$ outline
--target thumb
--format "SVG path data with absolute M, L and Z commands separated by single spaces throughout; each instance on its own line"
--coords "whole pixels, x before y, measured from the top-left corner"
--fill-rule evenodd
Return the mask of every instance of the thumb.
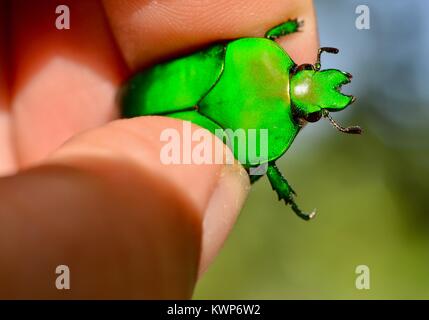
M 217 253 L 229 232 L 244 201 L 249 184 L 247 174 L 240 165 L 165 165 L 159 160 L 163 144 L 159 137 L 165 128 L 175 129 L 182 135 L 182 121 L 159 117 L 143 117 L 116 121 L 105 126 L 74 137 L 38 166 L 11 177 L 0 179 L 0 256 L 5 263 L 0 266 L 0 296 L 40 298 L 50 297 L 85 298 L 190 298 L 199 272 L 204 270 Z M 55 289 L 55 268 L 59 265 L 68 265 L 71 275 L 71 290 L 61 291 Z M 31 269 L 21 267 L 31 265 Z

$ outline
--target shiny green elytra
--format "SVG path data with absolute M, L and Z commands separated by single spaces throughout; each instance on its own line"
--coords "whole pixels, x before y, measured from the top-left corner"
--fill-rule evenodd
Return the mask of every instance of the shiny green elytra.
M 268 129 L 268 157 L 261 161 L 260 157 L 247 156 L 241 163 L 247 169 L 267 164 L 266 173 L 273 188 L 281 199 L 291 206 L 294 212 L 303 219 L 307 220 L 313 217 L 316 212 L 307 213 L 300 211 L 294 200 L 294 192 L 276 166 L 274 162 L 287 151 L 300 129 L 308 122 L 315 122 L 323 116 L 328 118 L 338 130 L 349 133 L 360 133 L 360 127 L 343 128 L 333 121 L 327 112 L 342 110 L 354 101 L 354 97 L 342 94 L 339 90 L 340 86 L 349 82 L 352 75 L 335 69 L 320 70 L 320 54 L 323 52 L 338 53 L 336 48 L 319 48 L 318 60 L 315 65 L 306 64 L 297 66 L 291 58 L 274 40 L 282 36 L 298 31 L 300 24 L 297 20 L 290 20 L 267 31 L 265 38 L 242 38 L 225 43 L 217 44 L 196 53 L 157 65 L 132 77 L 125 85 L 122 94 L 122 109 L 124 118 L 148 115 L 162 115 L 190 121 L 215 133 L 216 129 L 229 129 L 233 131 L 239 129 Z M 251 182 L 255 181 L 261 176 L 251 176 Z M 235 148 L 233 152 L 238 160 Z

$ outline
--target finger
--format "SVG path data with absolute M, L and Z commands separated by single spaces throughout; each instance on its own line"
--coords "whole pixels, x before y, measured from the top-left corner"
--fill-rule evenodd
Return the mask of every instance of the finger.
M 9 39 L 8 38 L 8 24 L 9 20 L 7 15 L 8 11 L 8 3 L 4 1 L 0 1 L 0 110 L 2 111 L 8 109 L 8 81 L 9 75 L 8 64 L 9 64 L 7 60 L 9 59 L 8 50 Z
M 7 30 L 8 30 L 8 18 L 7 13 L 8 3 L 5 1 L 0 1 L 0 176 L 6 174 L 13 172 L 14 168 L 14 156 L 12 147 L 11 128 L 11 119 L 9 111 L 9 93 L 8 80 L 9 76 L 8 63 L 9 58 L 8 54 L 9 50 L 9 42 Z
M 75 133 L 101 125 L 117 117 L 117 112 L 114 101 L 117 88 L 124 77 L 125 69 L 106 22 L 102 7 L 99 1 L 89 1 L 69 0 L 60 2 L 70 10 L 56 13 L 58 1 L 50 0 L 36 2 L 28 0 L 11 1 L 13 34 L 12 50 L 13 58 L 13 89 L 12 104 L 15 127 L 14 137 L 16 138 L 18 160 L 21 166 L 27 166 L 42 159 Z M 70 29 L 57 29 L 57 25 L 69 12 Z
M 182 122 L 167 118 L 146 118 L 117 121 L 73 138 L 49 157 L 44 165 L 0 181 L 0 255 L 4 262 L 0 266 L 0 295 L 4 297 L 47 298 L 164 298 L 177 299 L 190 298 L 197 276 L 202 243 L 201 235 L 204 215 L 216 190 L 222 189 L 221 193 L 235 194 L 229 200 L 235 202 L 245 198 L 243 183 L 248 183 L 237 169 L 224 170 L 225 165 L 164 165 L 159 160 L 162 144 L 159 138 L 164 128 L 172 128 L 182 133 Z M 55 267 L 61 264 L 69 266 L 72 280 L 70 289 L 67 294 L 55 289 L 53 285 Z M 232 184 L 227 185 L 220 182 L 220 177 Z M 17 266 L 33 265 L 31 269 Z M 16 247 L 19 242 L 19 255 Z M 236 204 L 229 204 L 232 209 Z
M 199 265 L 199 276 L 203 273 L 218 254 L 234 224 L 243 205 L 250 187 L 248 175 L 240 164 L 220 166 L 171 165 L 165 166 L 160 159 L 160 155 L 163 145 L 159 138 L 162 131 L 166 129 L 172 129 L 182 134 L 182 122 L 162 117 L 145 117 L 140 120 L 118 122 L 123 130 L 130 131 L 134 133 L 147 143 L 147 146 L 152 146 L 156 149 L 151 153 L 152 157 L 143 157 L 138 160 L 147 162 L 147 166 L 161 177 L 165 176 L 173 179 L 188 196 L 193 198 L 196 203 L 200 203 L 199 210 L 202 216 L 202 224 L 203 230 L 201 251 Z M 87 153 L 97 152 L 94 146 L 99 141 L 109 141 L 109 145 L 103 146 L 113 148 L 113 152 L 118 152 L 127 137 L 123 138 L 111 130 L 105 130 L 99 137 L 94 135 L 89 136 L 96 141 L 85 144 L 77 144 L 76 149 L 69 147 L 55 154 L 74 153 L 80 154 L 85 146 Z M 200 190 L 205 190 L 204 185 L 211 184 L 210 198 L 201 195 Z M 182 153 L 183 145 L 187 143 L 185 139 L 191 140 L 190 137 L 183 137 L 177 146 Z M 214 185 L 210 179 L 203 178 L 209 172 L 216 175 Z M 137 143 L 134 147 L 136 151 L 141 150 L 141 156 L 147 156 Z M 228 148 L 223 145 L 225 152 L 229 152 L 230 158 L 234 158 Z M 130 141 L 125 146 L 131 149 Z M 209 144 L 208 148 L 216 149 Z
M 132 68 L 144 67 L 167 57 L 189 52 L 215 41 L 253 36 L 262 37 L 268 29 L 291 18 L 298 18 L 304 21 L 303 31 L 286 37 L 279 41 L 298 63 L 314 61 L 317 53 L 318 40 L 316 28 L 316 23 L 312 1 L 276 0 L 261 1 L 257 0 L 232 0 L 210 1 L 188 0 L 156 1 L 137 0 L 129 1 L 104 0 L 105 8 L 120 47 L 127 61 Z

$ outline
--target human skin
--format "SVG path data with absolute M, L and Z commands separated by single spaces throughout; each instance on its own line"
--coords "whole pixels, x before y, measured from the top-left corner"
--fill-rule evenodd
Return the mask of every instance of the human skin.
M 140 0 L 62 1 L 71 8 L 71 30 L 58 31 L 55 27 L 57 1 L 0 0 L 0 171 L 5 177 L 0 179 L 0 298 L 88 298 L 190 298 L 198 278 L 214 259 L 231 229 L 247 195 L 250 182 L 241 165 L 162 165 L 159 158 L 161 148 L 160 133 L 166 128 L 182 129 L 181 121 L 160 117 L 147 117 L 119 120 L 115 97 L 120 84 L 132 73 L 159 61 L 197 50 L 214 41 L 249 36 L 262 36 L 269 28 L 290 18 L 299 18 L 305 21 L 303 31 L 278 40 L 297 63 L 314 63 L 318 46 L 315 16 L 312 1 L 272 0 L 229 0 L 207 1 L 193 0 L 147 1 Z M 55 286 L 55 267 L 66 264 L 71 270 L 71 290 L 57 290 Z

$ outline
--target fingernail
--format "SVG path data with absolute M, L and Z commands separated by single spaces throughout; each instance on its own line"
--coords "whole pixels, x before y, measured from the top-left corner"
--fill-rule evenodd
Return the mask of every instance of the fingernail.
M 200 259 L 199 275 L 203 274 L 207 268 L 221 249 L 237 218 L 243 206 L 250 188 L 250 184 L 248 175 L 244 168 L 239 163 L 233 164 L 225 164 L 219 175 L 219 179 L 206 209 L 203 224 L 203 228 L 202 251 Z

